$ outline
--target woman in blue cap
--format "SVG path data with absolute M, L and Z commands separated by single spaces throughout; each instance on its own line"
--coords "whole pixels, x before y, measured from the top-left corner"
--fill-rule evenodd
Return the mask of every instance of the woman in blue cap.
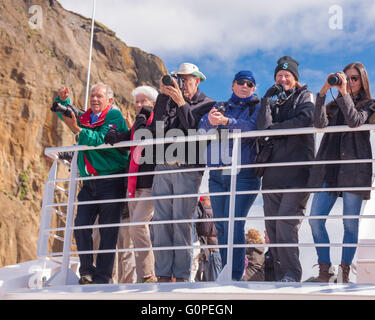
M 220 130 L 222 134 L 225 129 L 229 132 L 238 131 L 245 131 L 256 130 L 256 121 L 260 105 L 260 101 L 254 94 L 256 87 L 256 82 L 252 72 L 245 70 L 237 73 L 234 78 L 232 85 L 232 89 L 233 93 L 230 99 L 226 102 L 217 103 L 201 120 L 199 124 L 199 129 L 207 131 L 212 130 Z M 226 166 L 231 165 L 233 146 L 233 140 L 224 139 L 212 141 L 207 148 L 207 165 L 210 167 Z M 209 192 L 226 192 L 230 191 L 231 181 L 231 173 L 230 169 L 224 169 L 220 170 L 211 170 L 209 177 Z M 252 168 L 240 169 L 237 174 L 236 191 L 260 190 L 260 179 L 255 176 Z M 239 146 L 238 157 L 238 165 L 244 165 L 254 163 L 256 151 L 255 143 L 255 139 L 251 138 L 242 138 Z M 217 196 L 211 195 L 211 202 L 213 213 L 215 218 L 227 218 L 229 215 L 229 210 L 230 196 Z M 250 209 L 256 198 L 257 194 L 237 195 L 235 203 L 235 217 L 246 217 Z M 238 281 L 242 279 L 245 265 L 245 248 L 236 248 L 233 252 L 233 258 L 232 279 Z M 218 234 L 218 243 L 221 245 L 227 244 L 228 238 L 228 221 L 215 221 Z M 234 225 L 234 244 L 246 244 L 244 229 L 245 221 L 236 221 Z M 220 248 L 221 260 L 222 258 L 223 268 L 227 261 L 227 249 Z

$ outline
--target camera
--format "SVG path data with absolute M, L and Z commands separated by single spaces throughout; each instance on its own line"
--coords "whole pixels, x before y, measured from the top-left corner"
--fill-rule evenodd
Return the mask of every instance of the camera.
M 167 74 L 162 77 L 162 83 L 167 86 L 171 86 L 174 87 L 172 77 L 177 83 L 177 84 L 181 91 L 183 91 L 184 87 L 184 82 L 182 78 L 176 75 L 171 75 Z
M 342 82 L 340 77 L 339 77 L 338 73 L 333 74 L 335 75 L 330 75 L 327 80 L 328 84 L 330 84 L 332 86 L 340 86 Z
M 71 118 L 72 117 L 71 114 L 72 110 L 74 112 L 76 117 L 78 117 L 79 113 L 83 111 L 74 106 L 69 104 L 65 105 L 65 106 L 55 101 L 50 109 L 53 112 L 59 112 L 64 116 Z
M 265 98 L 269 97 L 278 96 L 280 99 L 280 94 L 283 98 L 286 97 L 284 90 L 284 88 L 282 84 L 275 84 L 269 88 L 264 96 Z
M 225 107 L 223 103 L 222 103 L 218 105 L 216 109 L 217 109 L 217 111 L 224 115 L 225 111 L 226 111 Z

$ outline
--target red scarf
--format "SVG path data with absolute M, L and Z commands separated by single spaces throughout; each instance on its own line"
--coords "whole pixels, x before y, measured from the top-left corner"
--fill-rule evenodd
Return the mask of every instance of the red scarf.
M 95 127 L 103 125 L 104 122 L 107 114 L 110 109 L 111 109 L 112 105 L 108 105 L 101 113 L 99 117 L 95 123 L 91 124 L 91 115 L 92 111 L 93 110 L 89 109 L 79 117 L 79 122 L 80 120 L 81 125 L 92 128 Z
M 79 117 L 79 122 L 80 120 L 81 125 L 92 128 L 103 125 L 104 122 L 107 114 L 110 109 L 111 109 L 111 105 L 108 105 L 101 113 L 99 117 L 95 123 L 93 124 L 89 123 L 91 122 L 91 115 L 92 111 L 93 110 L 89 109 Z M 89 174 L 96 176 L 98 175 L 97 171 L 95 169 L 88 160 L 85 154 L 84 155 L 84 159 L 86 167 L 86 172 Z
M 137 173 L 139 169 L 139 163 L 142 153 L 144 146 L 134 146 L 130 147 L 131 155 L 129 167 L 129 173 Z M 129 176 L 128 179 L 128 198 L 133 198 L 135 197 L 135 193 L 137 181 L 138 176 Z M 150 125 L 153 119 L 153 117 L 154 113 L 152 112 L 146 123 L 146 127 Z M 134 132 L 134 125 L 131 130 L 131 140 L 133 140 Z

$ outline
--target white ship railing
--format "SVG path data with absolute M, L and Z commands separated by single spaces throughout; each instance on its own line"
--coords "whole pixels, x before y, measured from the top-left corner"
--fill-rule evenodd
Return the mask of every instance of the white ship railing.
M 257 216 L 252 216 L 241 218 L 235 218 L 234 211 L 236 194 L 253 194 L 299 192 L 338 191 L 355 191 L 374 190 L 374 187 L 319 188 L 281 189 L 236 191 L 237 170 L 241 168 L 247 168 L 281 166 L 289 166 L 342 163 L 365 163 L 374 162 L 374 159 L 364 159 L 342 160 L 294 162 L 259 164 L 237 165 L 237 152 L 240 138 L 320 133 L 331 132 L 364 131 L 375 130 L 375 125 L 364 125 L 357 128 L 350 128 L 346 126 L 333 126 L 322 129 L 312 128 L 305 128 L 274 130 L 263 130 L 229 134 L 229 138 L 233 138 L 233 150 L 232 165 L 223 167 L 208 167 L 186 168 L 164 171 L 153 171 L 153 175 L 171 173 L 226 169 L 231 171 L 231 187 L 230 192 L 200 193 L 132 198 L 115 199 L 96 201 L 86 201 L 80 202 L 76 200 L 77 186 L 78 181 L 121 177 L 149 175 L 149 172 L 130 174 L 121 174 L 91 177 L 79 177 L 77 166 L 77 151 L 119 147 L 125 147 L 156 144 L 213 140 L 217 139 L 217 135 L 213 134 L 152 139 L 136 141 L 121 142 L 113 146 L 105 145 L 94 147 L 78 145 L 45 149 L 45 154 L 54 160 L 45 186 L 37 251 L 38 258 L 62 256 L 62 262 L 60 270 L 48 281 L 48 285 L 61 285 L 77 283 L 76 276 L 70 268 L 70 256 L 79 254 L 158 250 L 210 248 L 227 248 L 227 263 L 217 281 L 227 282 L 232 280 L 232 271 L 233 249 L 240 247 L 308 247 L 328 246 L 333 247 L 375 247 L 374 243 L 361 241 L 357 244 L 332 243 L 328 244 L 302 243 L 280 244 L 276 243 L 258 244 L 233 244 L 234 221 L 247 220 L 316 219 L 322 219 L 322 216 L 275 216 L 271 217 Z M 79 229 L 161 224 L 205 222 L 203 221 L 228 221 L 228 240 L 227 245 L 195 245 L 174 247 L 124 248 L 105 250 L 78 251 L 72 250 L 73 230 Z M 99 203 L 125 202 L 160 199 L 207 196 L 221 196 L 229 194 L 230 198 L 229 214 L 228 218 L 196 219 L 172 220 L 95 225 L 74 227 L 75 206 Z M 58 160 L 58 153 L 69 151 L 74 151 L 74 155 L 70 165 L 70 178 L 57 179 L 57 164 L 61 162 L 65 164 L 69 162 Z M 374 219 L 375 215 L 340 215 L 324 216 L 323 219 Z M 49 238 L 51 237 L 63 241 L 63 252 L 48 252 Z M 65 227 L 51 228 L 51 212 L 66 218 Z M 61 203 L 54 203 L 54 197 L 55 189 L 69 194 L 67 202 Z M 69 187 L 67 191 L 56 184 L 62 182 L 69 182 Z M 54 207 L 66 207 L 66 213 L 59 211 Z M 64 237 L 57 236 L 54 232 L 64 231 Z

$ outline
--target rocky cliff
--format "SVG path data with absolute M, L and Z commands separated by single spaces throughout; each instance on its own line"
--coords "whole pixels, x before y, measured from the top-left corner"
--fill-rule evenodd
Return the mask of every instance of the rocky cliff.
M 68 86 L 71 90 L 74 105 L 84 108 L 84 102 L 89 52 L 91 20 L 66 10 L 56 1 L 0 0 L 0 9 L 0 150 L 0 266 L 12 264 L 35 258 L 43 191 L 51 161 L 44 156 L 44 148 L 74 144 L 73 136 L 49 109 L 59 87 Z M 164 64 L 158 57 L 128 46 L 116 37 L 115 33 L 99 23 L 95 23 L 95 29 L 90 84 L 101 81 L 107 83 L 113 88 L 116 103 L 122 111 L 129 110 L 134 114 L 131 92 L 137 85 L 148 84 L 158 88 L 158 79 L 166 72 Z M 51 240 L 51 247 L 60 248 L 59 244 Z M 54 225 L 60 225 L 59 217 L 54 217 Z M 39 6 L 35 11 L 28 12 L 33 5 Z M 60 169 L 59 174 L 67 173 L 66 169 Z

